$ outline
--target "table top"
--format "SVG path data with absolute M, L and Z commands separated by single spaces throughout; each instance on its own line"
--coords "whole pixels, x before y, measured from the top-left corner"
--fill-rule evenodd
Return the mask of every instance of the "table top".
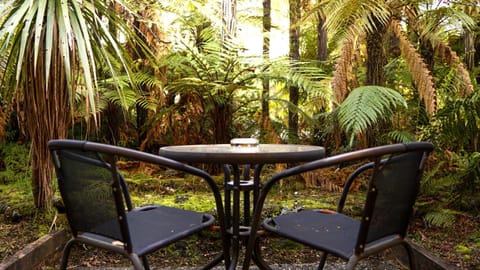
M 198 145 L 178 145 L 161 147 L 159 151 L 159 155 L 183 162 L 201 163 L 236 164 L 265 164 L 284 163 L 303 162 L 310 161 L 321 158 L 325 156 L 325 148 L 320 146 L 289 144 L 259 144 L 258 146 L 248 147 L 239 146 L 235 147 L 228 144 L 202 144 Z

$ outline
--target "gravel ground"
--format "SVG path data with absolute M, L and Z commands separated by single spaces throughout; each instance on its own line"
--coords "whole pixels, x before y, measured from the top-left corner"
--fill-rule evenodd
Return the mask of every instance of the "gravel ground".
M 377 261 L 364 260 L 359 262 L 355 269 L 358 270 L 400 270 L 405 269 L 398 264 L 392 261 L 379 262 Z M 301 265 L 272 265 L 272 270 L 316 270 L 318 265 L 310 264 L 305 264 Z M 338 262 L 328 263 L 328 261 L 323 270 L 338 270 L 345 269 L 346 264 L 343 262 Z M 130 270 L 134 268 L 75 268 L 75 270 Z M 169 268 L 152 268 L 152 270 L 193 270 L 198 268 L 188 267 L 173 267 Z M 221 266 L 213 268 L 213 270 L 222 270 L 226 268 L 220 267 Z M 253 266 L 249 269 L 258 270 L 258 267 Z M 241 269 L 241 267 L 237 267 L 237 269 Z

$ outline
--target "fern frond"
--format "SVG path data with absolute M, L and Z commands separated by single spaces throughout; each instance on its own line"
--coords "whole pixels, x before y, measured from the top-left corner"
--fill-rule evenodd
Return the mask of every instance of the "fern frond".
M 426 214 L 424 218 L 426 222 L 434 226 L 436 226 L 445 228 L 451 226 L 456 220 L 456 218 L 459 213 L 459 212 L 453 210 L 441 208 L 439 208 L 435 210 Z
M 355 135 L 364 132 L 381 120 L 389 119 L 390 117 L 398 107 L 402 107 L 406 108 L 407 104 L 404 98 L 396 91 L 392 89 L 378 86 L 364 86 L 354 89 L 339 107 L 338 112 L 339 124 L 346 133 L 350 135 L 350 144 L 352 143 Z
M 358 35 L 367 32 L 372 32 L 376 30 L 376 27 L 374 21 L 378 21 L 386 25 L 390 19 L 391 13 L 390 9 L 386 3 L 386 1 L 368 0 L 343 0 L 339 1 L 329 1 L 329 3 L 326 7 L 327 19 L 326 26 L 329 34 L 336 43 L 340 44 L 353 34 Z
M 424 103 L 427 112 L 431 117 L 437 110 L 437 92 L 434 86 L 433 79 L 430 71 L 421 56 L 411 43 L 404 32 L 398 20 L 392 20 L 390 24 L 390 28 L 399 40 L 400 42 L 400 49 L 406 60 L 407 66 L 412 75 L 413 80 Z
M 315 66 L 315 62 L 299 61 L 293 61 L 287 58 L 277 58 L 266 62 L 258 68 L 260 72 L 256 74 L 258 79 L 268 79 L 274 82 L 281 82 L 298 87 L 306 92 L 314 91 L 326 99 L 330 99 L 331 94 L 329 89 L 322 83 L 323 80 L 331 78 L 324 71 L 322 68 Z
M 402 143 L 413 141 L 415 140 L 415 135 L 408 131 L 394 130 L 390 132 L 387 135 L 393 142 Z

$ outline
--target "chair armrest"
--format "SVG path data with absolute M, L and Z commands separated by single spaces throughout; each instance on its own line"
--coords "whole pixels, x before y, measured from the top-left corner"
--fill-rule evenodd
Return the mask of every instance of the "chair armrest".
M 132 209 L 130 210 L 132 211 L 148 211 L 154 209 L 158 207 L 157 205 L 147 205 L 145 206 L 136 207 Z
M 374 164 L 374 162 L 370 162 L 358 168 L 353 172 L 349 175 L 346 181 L 340 198 L 337 207 L 337 211 L 338 213 L 342 213 L 347 196 L 353 183 L 361 173 L 365 172 L 365 171 L 373 168 Z
M 365 164 L 358 168 L 353 172 L 350 174 L 346 181 L 340 198 L 337 207 L 337 211 L 338 213 L 342 213 L 347 196 L 353 183 L 358 177 L 359 175 L 368 170 L 373 168 L 375 164 L 374 162 L 370 162 L 370 163 Z M 381 165 L 385 164 L 388 160 L 389 159 L 384 159 L 380 161 L 380 165 Z

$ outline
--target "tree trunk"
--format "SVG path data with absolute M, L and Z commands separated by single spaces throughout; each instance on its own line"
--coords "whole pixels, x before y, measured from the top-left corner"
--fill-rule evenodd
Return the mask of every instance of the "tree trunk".
M 368 32 L 366 37 L 367 43 L 367 76 L 366 85 L 378 85 L 383 86 L 385 82 L 384 81 L 384 67 L 386 63 L 386 57 L 385 52 L 383 46 L 384 37 L 386 32 L 386 27 L 382 23 L 375 19 L 376 23 L 376 28 L 373 32 Z
M 105 114 L 107 121 L 105 125 L 106 127 L 102 133 L 105 134 L 106 139 L 106 143 L 117 145 L 120 139 L 120 130 L 121 132 L 123 114 L 122 109 L 119 105 L 109 101 L 105 110 Z M 120 13 L 123 11 L 123 7 L 119 3 L 115 2 L 111 2 L 110 7 Z M 118 29 L 114 22 L 109 21 L 108 25 L 111 33 L 116 33 Z
M 262 101 L 261 105 L 262 109 L 261 118 L 261 135 L 260 137 L 264 139 L 266 137 L 266 133 L 269 132 L 270 127 L 269 108 L 269 93 L 270 83 L 269 79 L 265 78 L 262 82 Z M 271 0 L 263 0 L 263 21 L 262 19 L 263 27 L 263 54 L 264 60 L 268 60 L 270 51 L 270 43 L 271 21 Z
M 229 132 L 231 128 L 231 106 L 230 108 L 231 101 L 221 104 L 215 103 L 215 109 L 211 111 L 213 112 L 212 118 L 214 125 L 214 141 L 211 143 L 229 143 Z
M 64 113 L 69 111 L 69 100 L 68 87 L 66 81 L 63 59 L 58 49 L 52 55 L 52 61 L 50 73 L 50 77 L 48 85 L 45 80 L 45 66 L 39 64 L 35 67 L 32 63 L 34 62 L 33 48 L 30 48 L 24 64 L 23 70 L 28 70 L 27 74 L 22 74 L 28 78 L 23 79 L 23 109 L 25 113 L 25 118 L 26 130 L 31 139 L 32 155 L 32 188 L 35 206 L 41 209 L 45 209 L 51 207 L 53 199 L 53 184 L 54 168 L 47 145 L 47 142 L 51 139 L 59 139 L 66 138 L 68 129 L 69 118 L 70 114 Z M 38 63 L 45 63 L 45 54 L 39 54 L 39 58 Z M 60 44 L 53 48 L 61 48 Z M 43 32 L 42 38 L 46 37 Z M 58 36 L 54 35 L 55 40 Z M 34 44 L 34 41 L 28 44 Z M 30 36 L 33 38 L 34 34 Z
M 327 60 L 328 56 L 327 43 L 327 32 L 325 26 L 324 28 L 325 23 L 325 19 L 323 15 L 319 12 L 318 15 L 317 32 L 317 56 L 319 61 L 323 61 Z
M 300 29 L 299 25 L 300 13 L 300 0 L 289 0 L 290 31 L 289 32 L 290 51 L 289 53 L 290 59 L 295 60 L 299 60 L 300 58 L 299 50 L 300 36 Z M 288 137 L 289 143 L 296 143 L 298 140 L 298 113 L 295 107 L 298 106 L 299 96 L 299 91 L 298 87 L 290 86 L 289 89 L 289 101 L 293 105 L 289 106 L 288 119 L 288 130 L 289 128 Z
M 222 0 L 222 12 L 221 17 L 223 25 L 221 33 L 222 40 L 226 40 L 230 37 L 234 37 L 236 33 L 236 18 L 237 4 L 236 0 Z
M 136 109 L 136 127 L 138 136 L 137 141 L 140 146 L 146 138 L 147 133 L 145 127 L 144 127 L 148 117 L 148 112 L 146 108 L 137 104 L 135 107 Z M 142 38 L 142 41 L 146 43 L 145 36 L 141 30 L 146 28 L 136 17 L 133 22 L 136 35 Z M 138 59 L 145 59 L 145 56 L 141 52 L 143 51 L 138 49 L 134 50 L 133 57 L 134 61 Z M 140 91 L 143 93 L 148 93 L 148 89 L 145 87 L 141 87 Z M 142 70 L 144 68 L 141 64 L 139 66 L 139 70 Z M 142 63 L 144 62 L 142 61 L 139 62 Z
M 378 85 L 382 86 L 385 84 L 384 77 L 384 67 L 386 63 L 386 54 L 384 48 L 384 39 L 386 32 L 386 26 L 376 19 L 374 19 L 376 26 L 374 32 L 368 32 L 366 37 L 367 43 L 367 76 L 366 85 Z M 366 147 L 370 147 L 376 145 L 380 132 L 384 127 L 381 122 L 377 127 L 367 131 L 359 140 Z
M 464 35 L 464 43 L 465 51 L 464 62 L 468 70 L 472 72 L 475 67 L 475 44 L 476 36 L 475 32 L 467 30 L 465 30 Z

